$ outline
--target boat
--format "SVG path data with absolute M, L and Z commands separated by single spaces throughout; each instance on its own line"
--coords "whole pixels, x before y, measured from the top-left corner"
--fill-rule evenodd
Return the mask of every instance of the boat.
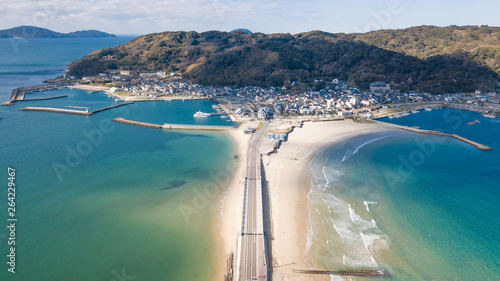
M 415 110 L 414 110 L 410 112 L 414 113 L 412 114 L 416 114 L 420 112 L 421 111 Z
M 476 123 L 480 123 L 480 121 L 479 120 L 475 120 L 466 124 L 471 125 L 475 125 Z
M 432 108 L 427 107 L 426 109 L 425 107 L 425 111 L 432 111 Z
M 220 118 L 224 119 L 229 117 L 226 115 L 222 115 L 221 114 Z
M 490 118 L 496 118 L 496 116 L 492 114 L 481 114 L 485 117 Z
M 211 116 L 211 114 L 210 113 L 206 113 L 199 111 L 195 113 L 193 117 L 196 118 L 207 118 Z

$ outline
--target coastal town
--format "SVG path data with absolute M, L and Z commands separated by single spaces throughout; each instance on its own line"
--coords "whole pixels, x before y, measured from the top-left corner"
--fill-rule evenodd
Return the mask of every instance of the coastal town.
M 52 83 L 41 88 L 72 87 L 88 90 L 88 92 L 103 91 L 117 100 L 127 101 L 205 99 L 213 99 L 218 101 L 230 116 L 233 121 L 253 119 L 284 118 L 357 118 L 374 119 L 386 117 L 396 118 L 415 113 L 420 110 L 429 110 L 446 106 L 464 110 L 479 112 L 488 117 L 495 118 L 500 116 L 500 94 L 496 92 L 487 92 L 436 94 L 416 92 L 403 92 L 391 89 L 391 84 L 384 82 L 372 82 L 368 90 L 348 86 L 346 82 L 336 79 L 329 81 L 313 81 L 325 86 L 318 90 L 300 91 L 292 90 L 285 87 L 273 87 L 267 88 L 251 86 L 241 87 L 215 87 L 198 85 L 182 80 L 180 74 L 161 72 L 132 74 L 133 72 L 125 70 L 116 70 L 109 73 L 102 73 L 93 77 L 69 77 L 63 76 L 55 80 L 47 81 Z M 11 100 L 15 100 L 14 94 Z

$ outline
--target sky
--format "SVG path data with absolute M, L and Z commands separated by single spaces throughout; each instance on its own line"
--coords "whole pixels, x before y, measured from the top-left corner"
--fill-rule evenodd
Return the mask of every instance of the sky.
M 31 25 L 50 29 L 59 32 L 70 32 L 80 30 L 95 29 L 119 35 L 138 35 L 166 31 L 199 31 L 216 30 L 229 31 L 239 28 L 246 28 L 254 32 L 273 33 L 298 33 L 313 30 L 321 30 L 334 33 L 365 32 L 382 29 L 397 29 L 421 25 L 447 26 L 452 25 L 479 25 L 500 26 L 500 0 L 480 0 L 476 1 L 452 0 L 290 0 L 119 0 L 6 0 L 2 0 L 0 7 L 0 30 L 22 25 Z

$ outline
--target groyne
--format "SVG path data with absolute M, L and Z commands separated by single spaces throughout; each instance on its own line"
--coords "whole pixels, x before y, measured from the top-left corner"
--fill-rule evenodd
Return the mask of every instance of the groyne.
M 323 270 L 301 270 L 293 269 L 293 272 L 297 274 L 321 275 L 328 275 L 347 276 L 370 277 L 375 278 L 388 277 L 391 275 L 384 270 L 370 269 L 348 270 L 329 271 Z
M 442 136 L 452 137 L 463 142 L 473 146 L 480 150 L 485 151 L 489 151 L 493 150 L 493 149 L 487 146 L 473 141 L 459 135 L 439 132 L 440 131 L 425 130 L 409 127 L 378 121 L 375 121 L 401 130 L 417 133 L 424 134 L 428 134 Z

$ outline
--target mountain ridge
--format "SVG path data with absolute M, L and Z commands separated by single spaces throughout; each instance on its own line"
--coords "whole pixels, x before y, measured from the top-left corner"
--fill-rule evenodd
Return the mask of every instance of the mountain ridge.
M 337 78 L 345 80 L 352 86 L 367 88 L 371 82 L 386 81 L 395 89 L 406 91 L 414 90 L 439 93 L 482 90 L 489 91 L 497 89 L 500 84 L 500 27 L 451 26 L 447 27 L 421 26 L 398 30 L 387 30 L 350 34 L 313 31 L 296 34 L 273 34 L 211 31 L 205 32 L 165 32 L 145 35 L 123 45 L 94 52 L 70 65 L 69 74 L 78 76 L 93 75 L 112 69 L 125 69 L 139 71 L 179 71 L 185 79 L 201 84 L 220 86 L 226 85 L 245 86 L 285 86 L 289 88 L 294 84 L 314 85 L 315 81 Z M 110 54 L 113 58 L 103 59 Z
M 8 29 L 0 30 L 0 38 L 27 38 L 31 39 L 38 38 L 95 38 L 116 37 L 116 35 L 107 33 L 101 31 L 93 30 L 86 30 L 78 31 L 67 33 L 61 33 L 53 31 L 48 29 L 32 26 L 20 26 Z

